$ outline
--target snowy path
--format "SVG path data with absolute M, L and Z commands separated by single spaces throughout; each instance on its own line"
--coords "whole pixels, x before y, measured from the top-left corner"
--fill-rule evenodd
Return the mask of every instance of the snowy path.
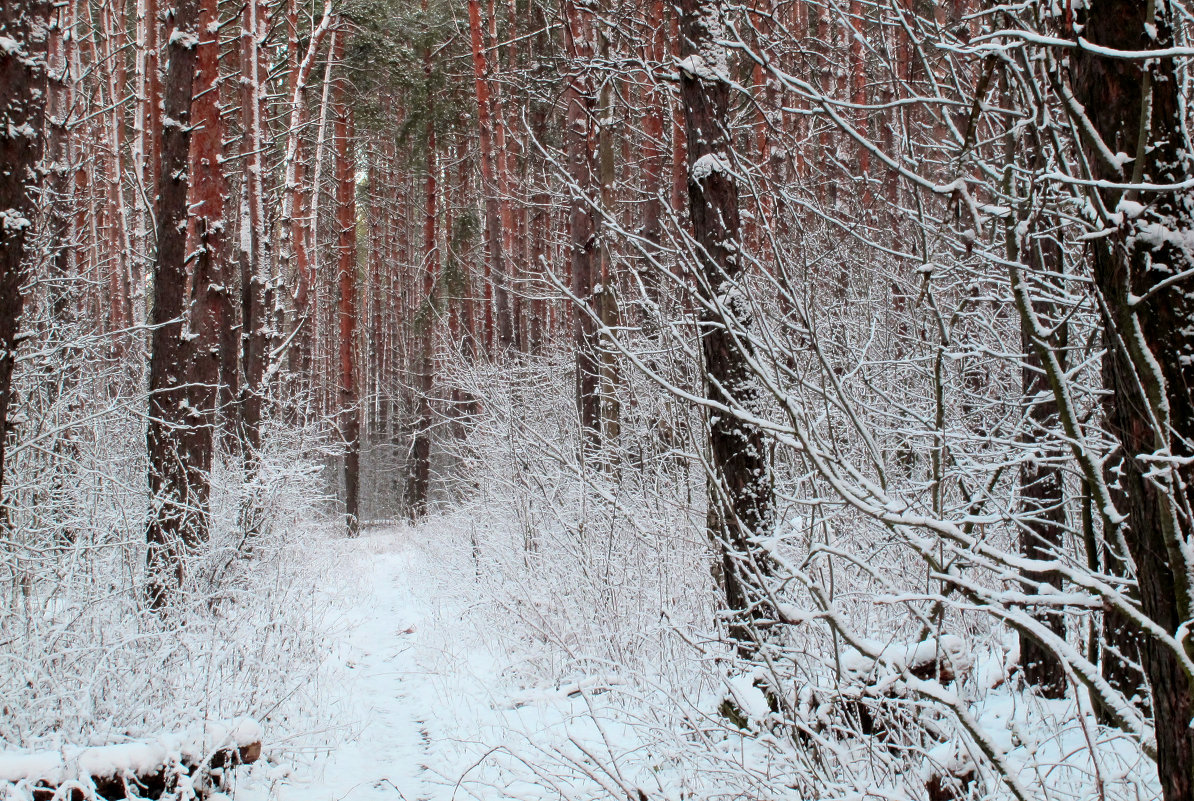
M 342 617 L 340 639 L 329 658 L 328 673 L 337 678 L 319 690 L 332 711 L 326 748 L 280 746 L 275 754 L 242 780 L 234 796 L 239 801 L 449 801 L 539 798 L 545 790 L 533 776 L 514 777 L 495 763 L 506 755 L 523 767 L 515 752 L 528 750 L 540 757 L 556 746 L 599 737 L 589 716 L 592 707 L 575 692 L 575 687 L 526 688 L 518 684 L 518 655 L 505 652 L 508 641 L 494 634 L 495 615 L 472 597 L 471 565 L 446 564 L 455 555 L 420 545 L 429 534 L 425 529 L 400 529 L 367 532 L 357 541 L 337 543 L 345 560 L 335 587 L 327 589 Z
M 432 727 L 438 728 L 436 741 L 453 733 L 442 731 L 445 720 L 436 711 L 443 706 L 444 694 L 474 664 L 488 661 L 484 654 L 469 654 L 456 647 L 445 653 L 454 633 L 443 631 L 446 601 L 434 595 L 434 586 L 428 579 L 428 557 L 410 544 L 410 530 L 395 533 L 367 533 L 358 541 L 344 546 L 349 549 L 339 592 L 338 605 L 344 609 L 344 638 L 331 658 L 338 681 L 323 691 L 330 696 L 337 723 L 350 727 L 345 736 L 338 737 L 331 752 L 290 761 L 284 758 L 263 776 L 259 770 L 237 796 L 249 799 L 364 801 L 368 799 L 431 801 L 451 797 L 453 787 L 446 784 L 445 765 L 433 763 L 447 756 L 432 747 Z M 457 666 L 445 676 L 443 670 L 445 663 Z

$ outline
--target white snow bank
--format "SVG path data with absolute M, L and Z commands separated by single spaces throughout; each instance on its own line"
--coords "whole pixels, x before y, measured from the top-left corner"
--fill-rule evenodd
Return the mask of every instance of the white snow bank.
M 232 722 L 211 721 L 180 733 L 168 733 L 154 740 L 133 742 L 86 748 L 68 747 L 58 751 L 14 751 L 0 752 L 0 782 L 34 784 L 40 782 L 56 786 L 66 781 L 88 777 L 95 779 L 111 778 L 131 774 L 141 776 L 153 774 L 170 763 L 199 764 L 221 750 L 230 748 L 243 749 L 261 742 L 263 734 L 260 724 L 249 717 Z
M 972 668 L 972 660 L 964 642 L 958 636 L 946 635 L 936 639 L 929 639 L 915 643 L 876 644 L 874 650 L 879 653 L 879 661 L 897 670 L 906 669 L 911 672 L 940 662 L 940 671 L 945 681 L 966 673 Z M 876 661 L 854 649 L 850 649 L 842 655 L 841 664 L 846 671 L 857 676 L 869 673 L 875 668 Z

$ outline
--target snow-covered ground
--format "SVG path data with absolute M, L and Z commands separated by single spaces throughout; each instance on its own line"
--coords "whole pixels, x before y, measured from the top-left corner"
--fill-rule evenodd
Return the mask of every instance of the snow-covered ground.
M 471 594 L 468 574 L 444 569 L 442 549 L 421 542 L 428 529 L 400 528 L 365 531 L 359 539 L 333 544 L 345 551 L 336 585 L 322 588 L 343 611 L 343 634 L 324 668 L 333 679 L 325 690 L 331 708 L 325 747 L 272 745 L 266 725 L 266 758 L 239 779 L 233 797 L 247 801 L 336 801 L 536 798 L 550 791 L 523 759 L 529 750 L 540 756 L 571 751 L 587 762 L 578 748 L 597 748 L 602 761 L 631 749 L 627 730 L 610 720 L 600 723 L 600 679 L 545 688 L 523 687 L 516 655 L 501 652 L 500 638 L 485 630 L 498 618 Z M 511 760 L 527 770 L 506 771 Z M 618 778 L 603 776 L 596 781 L 620 783 Z M 592 782 L 582 767 L 580 781 Z

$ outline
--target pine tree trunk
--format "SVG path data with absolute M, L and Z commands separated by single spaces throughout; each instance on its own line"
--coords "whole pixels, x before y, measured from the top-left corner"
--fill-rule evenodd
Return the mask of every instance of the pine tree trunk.
M 148 473 L 151 503 L 147 532 L 148 603 L 155 609 L 167 604 L 171 591 L 182 585 L 185 558 L 207 537 L 208 476 L 199 469 L 205 459 L 200 435 L 187 435 L 203 422 L 190 412 L 187 384 L 192 349 L 183 324 L 187 278 L 186 247 L 187 236 L 191 111 L 199 36 L 199 0 L 175 0 L 172 10 L 173 28 L 168 38 L 161 155 L 157 193 L 157 253 L 154 261 L 149 380 L 149 418 L 147 432 Z
M 500 238 L 500 258 L 495 259 L 493 273 L 498 347 L 503 354 L 518 346 L 517 325 L 519 299 L 511 293 L 516 277 L 517 266 L 513 246 L 514 223 L 513 219 L 508 144 L 501 93 L 501 61 L 498 46 L 499 37 L 493 0 L 488 1 L 488 15 L 490 36 L 495 52 L 490 68 L 492 75 L 490 95 L 492 104 L 491 117 L 494 129 L 493 143 L 495 150 L 496 186 L 492 189 L 497 192 L 498 199 Z
M 4 517 L 3 480 L 12 386 L 19 327 L 24 304 L 23 287 L 28 246 L 31 240 L 36 213 L 37 169 L 44 146 L 42 132 L 46 87 L 49 3 L 38 0 L 6 0 L 0 6 L 0 35 L 14 42 L 16 47 L 0 47 L 0 129 L 10 132 L 0 138 L 0 312 L 0 522 Z
M 339 338 L 339 399 L 340 433 L 345 446 L 344 471 L 346 524 L 348 535 L 354 538 L 359 532 L 359 473 L 360 469 L 359 406 L 356 385 L 356 355 L 355 342 L 357 315 L 356 291 L 357 263 L 355 180 L 355 167 L 352 151 L 353 121 L 347 98 L 347 79 L 342 76 L 333 85 L 333 130 L 336 192 L 337 268 L 339 295 L 337 314 Z M 343 63 L 345 35 L 341 34 L 335 41 L 335 63 Z
M 302 327 L 291 346 L 289 359 L 292 383 L 309 372 L 312 321 L 310 317 L 310 293 L 315 280 L 306 244 L 306 226 L 311 224 L 303 215 L 304 195 L 303 190 L 302 133 L 305 117 L 304 92 L 323 39 L 330 27 L 332 20 L 330 3 L 326 4 L 321 21 L 311 34 L 306 53 L 300 63 L 297 0 L 289 0 L 287 10 L 288 44 L 288 77 L 287 88 L 290 104 L 284 165 L 283 201 L 280 220 L 279 269 L 283 276 L 290 276 L 289 265 L 293 257 L 296 288 L 294 294 L 294 327 Z
M 730 61 L 721 40 L 725 10 L 721 0 L 680 0 L 681 56 L 680 92 L 686 125 L 689 206 L 692 228 L 699 254 L 700 335 L 705 365 L 705 393 L 711 403 L 752 414 L 760 413 L 758 388 L 746 362 L 752 352 L 747 337 L 752 326 L 749 307 L 741 291 L 734 291 L 743 275 L 738 188 L 728 124 L 731 76 L 719 71 Z M 728 608 L 736 616 L 729 633 L 742 652 L 750 652 L 750 619 L 768 615 L 763 581 L 769 569 L 751 539 L 768 534 L 772 526 L 773 504 L 766 442 L 760 429 L 730 412 L 709 411 L 706 423 L 709 440 L 712 475 L 709 483 L 708 534 L 721 555 L 718 577 Z
M 494 352 L 494 306 L 497 306 L 498 327 L 504 326 L 509 307 L 504 288 L 501 213 L 496 177 L 491 92 L 488 77 L 479 0 L 469 0 L 468 6 L 472 53 L 474 66 L 475 91 L 478 108 L 478 129 L 482 179 L 482 192 L 485 198 L 485 235 L 487 251 L 484 308 L 484 334 L 487 353 L 492 356 Z M 498 333 L 498 341 L 503 350 L 509 344 L 512 334 Z
M 430 479 L 431 436 L 434 423 L 431 402 L 434 379 L 434 325 L 436 314 L 434 295 L 439 259 L 437 217 L 437 202 L 438 198 L 436 141 L 433 122 L 427 124 L 426 150 L 427 168 L 425 198 L 423 280 L 421 301 L 415 319 L 419 343 L 417 375 L 417 426 L 413 446 L 413 463 L 407 487 L 408 510 L 412 519 L 422 516 L 427 510 Z
M 222 130 L 218 74 L 219 60 L 217 0 L 200 0 L 199 37 L 191 114 L 194 126 L 190 144 L 190 173 L 187 253 L 192 254 L 191 299 L 189 321 L 192 353 L 189 368 L 189 404 L 197 423 L 186 434 L 195 438 L 194 453 L 199 460 L 194 469 L 209 475 L 212 467 L 214 439 L 226 366 L 223 357 L 224 331 L 230 326 L 231 316 L 227 291 L 228 280 L 224 242 L 224 206 L 226 186 L 222 164 Z
M 573 337 L 576 363 L 575 394 L 585 452 L 594 455 L 601 444 L 602 433 L 601 410 L 601 367 L 597 300 L 594 296 L 594 285 L 599 282 L 600 261 L 595 217 L 593 211 L 595 180 L 595 150 L 594 113 L 596 105 L 589 65 L 593 55 L 592 22 L 588 13 L 571 0 L 564 0 L 565 46 L 571 70 L 567 76 L 564 98 L 566 109 L 565 139 L 571 198 L 569 216 L 571 251 L 571 290 L 576 303 L 582 305 L 574 313 Z
M 267 300 L 268 266 L 264 244 L 263 202 L 260 105 L 260 61 L 255 35 L 260 0 L 249 0 L 243 7 L 240 54 L 240 104 L 242 128 L 241 149 L 246 169 L 242 180 L 241 227 L 239 262 L 241 282 L 241 378 L 237 401 L 236 420 L 244 481 L 247 492 L 240 512 L 242 532 L 250 538 L 260 533 L 261 515 L 254 489 L 258 471 L 262 438 L 261 429 L 265 412 L 266 375 L 269 346 L 268 304 Z
M 159 158 L 161 129 L 160 120 L 161 80 L 159 73 L 158 0 L 137 0 L 137 29 L 136 74 L 138 100 L 135 115 L 133 153 L 133 167 L 143 191 L 137 193 L 137 258 L 145 264 L 152 249 L 149 227 L 152 208 L 141 200 L 142 196 L 151 196 L 157 184 L 157 169 Z
M 1194 396 L 1194 296 L 1190 291 L 1194 257 L 1182 244 L 1194 229 L 1191 190 L 1145 191 L 1104 188 L 1094 192 L 1094 201 L 1123 216 L 1113 221 L 1115 235 L 1094 241 L 1094 278 L 1104 302 L 1110 427 L 1124 450 L 1121 479 L 1127 515 L 1125 538 L 1132 555 L 1142 611 L 1164 630 L 1178 637 L 1187 657 L 1194 656 L 1194 641 L 1178 632 L 1191 618 L 1191 586 L 1194 573 L 1188 546 L 1194 534 Z M 1079 47 L 1071 52 L 1072 87 L 1103 147 L 1087 142 L 1096 178 L 1118 183 L 1178 184 L 1191 178 L 1191 144 L 1186 137 L 1180 81 L 1172 55 L 1152 60 L 1109 58 Z M 1177 654 L 1147 634 L 1141 642 L 1141 661 L 1151 689 L 1161 787 L 1166 801 L 1194 799 L 1194 680 L 1184 670 Z M 1094 0 L 1087 10 L 1082 35 L 1096 45 L 1127 51 L 1173 47 L 1176 21 L 1172 5 L 1134 0 Z M 1126 166 L 1100 155 L 1103 150 L 1135 157 Z

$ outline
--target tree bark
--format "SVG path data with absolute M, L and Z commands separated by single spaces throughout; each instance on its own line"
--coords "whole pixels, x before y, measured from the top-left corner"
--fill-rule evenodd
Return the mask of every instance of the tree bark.
M 332 12 L 330 3 L 326 3 L 321 21 L 311 34 L 306 53 L 300 62 L 298 57 L 299 46 L 297 0 L 289 0 L 287 8 L 288 43 L 287 49 L 289 70 L 287 87 L 290 103 L 284 166 L 284 190 L 280 224 L 279 268 L 284 276 L 290 276 L 289 262 L 294 259 L 294 278 L 296 285 L 294 296 L 295 327 L 303 326 L 291 348 L 291 363 L 292 373 L 309 371 L 311 342 L 310 295 L 315 279 L 306 244 L 306 227 L 312 223 L 302 216 L 303 200 L 303 164 L 301 155 L 302 131 L 304 124 L 304 93 L 323 38 L 331 27 Z
M 1189 544 L 1194 536 L 1194 366 L 1194 297 L 1189 290 L 1194 257 L 1183 244 L 1194 229 L 1191 190 L 1149 190 L 1104 188 L 1091 191 L 1094 204 L 1123 216 L 1107 222 L 1114 235 L 1094 241 L 1094 277 L 1103 305 L 1110 398 L 1108 426 L 1124 448 L 1121 480 L 1126 508 L 1125 539 L 1134 564 L 1142 611 L 1164 630 L 1178 637 L 1187 656 L 1194 656 L 1194 642 L 1178 632 L 1190 620 L 1192 571 Z M 1150 60 L 1105 57 L 1080 46 L 1071 53 L 1071 77 L 1074 93 L 1101 142 L 1086 141 L 1095 177 L 1116 183 L 1163 185 L 1179 183 L 1191 177 L 1190 154 L 1175 58 L 1169 55 Z M 1194 798 L 1194 680 L 1184 672 L 1177 653 L 1147 635 L 1141 643 L 1141 661 L 1151 689 L 1161 787 L 1166 801 Z M 1124 0 L 1092 0 L 1081 35 L 1098 46 L 1130 51 L 1166 48 L 1175 45 L 1175 12 L 1170 4 Z M 1129 154 L 1135 158 L 1126 164 L 1102 156 L 1104 152 Z
M 662 241 L 662 222 L 664 154 L 664 115 L 667 108 L 666 92 L 659 87 L 664 77 L 656 74 L 656 70 L 662 70 L 665 53 L 664 5 L 662 0 L 651 0 L 648 12 L 648 29 L 651 33 L 644 47 L 644 60 L 648 66 L 645 115 L 643 121 L 644 143 L 644 186 L 645 200 L 643 208 L 642 236 L 646 243 L 642 262 L 641 275 L 649 304 L 656 306 L 661 302 L 662 277 L 653 261 L 659 258 Z M 658 309 L 649 309 L 647 316 L 658 314 Z
M 216 0 L 200 0 L 199 35 L 192 105 L 193 128 L 190 145 L 190 173 L 187 252 L 193 260 L 189 322 L 192 352 L 189 373 L 190 406 L 198 421 L 196 453 L 203 461 L 196 468 L 209 475 L 212 467 L 214 439 L 227 372 L 224 356 L 224 332 L 231 322 L 227 285 L 228 279 L 224 241 L 224 208 L 226 184 L 222 162 L 222 132 L 219 75 L 218 9 Z
M 485 198 L 485 235 L 487 250 L 484 308 L 484 333 L 486 352 L 492 356 L 494 352 L 494 304 L 497 308 L 498 326 L 502 329 L 498 334 L 498 344 L 504 350 L 512 341 L 512 333 L 507 329 L 509 305 L 505 291 L 502 243 L 503 239 L 501 207 L 496 179 L 491 91 L 487 73 L 488 69 L 484 46 L 480 4 L 479 0 L 469 0 L 468 6 L 475 89 L 477 104 L 479 144 L 482 176 L 482 191 Z
M 517 323 L 520 303 L 516 293 L 510 292 L 515 284 L 517 264 L 513 246 L 514 222 L 513 217 L 509 160 L 510 153 L 502 101 L 501 66 L 497 20 L 493 0 L 488 1 L 488 21 L 495 54 L 490 67 L 492 82 L 490 96 L 492 104 L 491 115 L 494 131 L 495 164 L 497 183 L 491 190 L 497 192 L 499 212 L 500 238 L 500 258 L 495 259 L 493 273 L 498 346 L 503 354 L 519 346 Z
M 428 95 L 428 120 L 426 126 L 426 160 L 422 298 L 415 319 L 419 343 L 417 374 L 417 426 L 413 443 L 412 465 L 407 486 L 407 504 L 410 517 L 413 521 L 427 512 L 430 481 L 430 463 L 433 420 L 431 397 L 434 381 L 434 339 L 436 311 L 434 296 L 439 264 L 438 233 L 438 168 L 433 107 L 433 96 Z M 432 65 L 429 52 L 424 54 L 424 78 L 431 87 Z
M 347 79 L 342 75 L 333 85 L 333 130 L 336 192 L 337 268 L 339 295 L 337 314 L 339 338 L 339 410 L 340 432 L 345 447 L 344 470 L 346 527 L 349 537 L 355 537 L 359 532 L 359 472 L 360 468 L 359 407 L 356 385 L 356 355 L 355 342 L 357 315 L 356 291 L 357 251 L 355 192 L 356 188 L 352 141 L 353 133 L 352 111 L 347 100 Z M 345 34 L 336 37 L 334 61 L 343 64 Z
M 594 296 L 594 287 L 599 281 L 600 258 L 595 216 L 593 211 L 595 182 L 595 145 L 594 114 L 596 102 L 589 63 L 593 58 L 592 21 L 588 13 L 571 0 L 564 0 L 565 46 L 571 68 L 566 80 L 564 99 L 566 110 L 565 136 L 570 194 L 569 220 L 571 251 L 571 290 L 575 302 L 580 304 L 573 316 L 573 337 L 576 363 L 575 394 L 585 454 L 596 454 L 602 440 L 601 391 L 601 367 L 597 300 Z
M 619 280 L 615 270 L 611 246 L 616 235 L 611 218 L 615 213 L 616 199 L 615 192 L 616 170 L 614 139 L 615 114 L 614 107 L 614 81 L 611 75 L 603 81 L 599 99 L 598 144 L 600 197 L 602 214 L 599 250 L 598 286 L 593 288 L 594 307 L 601 324 L 600 343 L 600 416 L 602 427 L 602 440 L 610 457 L 610 448 L 620 437 L 621 408 L 618 394 L 619 374 L 618 353 L 612 337 L 619 324 L 618 290 Z M 610 31 L 603 29 L 600 34 L 600 53 L 603 62 L 610 63 Z
M 137 42 L 136 71 L 138 99 L 134 127 L 133 164 L 141 189 L 138 195 L 151 196 L 158 181 L 157 171 L 160 155 L 161 125 L 161 77 L 159 73 L 159 25 L 157 0 L 137 0 Z M 138 249 L 137 258 L 147 260 L 153 246 L 149 231 L 153 200 L 148 203 L 138 202 Z
M 153 302 L 150 318 L 152 327 L 149 376 L 149 418 L 147 432 L 148 474 L 151 503 L 147 532 L 147 602 L 155 609 L 167 604 L 171 591 L 182 585 L 185 559 L 207 536 L 208 475 L 201 470 L 204 461 L 201 420 L 190 407 L 187 384 L 192 347 L 184 329 L 185 290 L 187 283 L 186 251 L 192 102 L 199 38 L 199 0 L 174 0 L 171 32 L 168 38 L 161 155 L 157 193 L 157 251 L 153 266 Z
M 698 258 L 696 282 L 700 301 L 700 337 L 704 359 L 706 398 L 720 408 L 708 410 L 706 422 L 710 458 L 707 532 L 720 554 L 720 569 L 715 569 L 729 610 L 734 615 L 729 634 L 743 653 L 750 653 L 755 637 L 749 622 L 770 615 L 763 583 L 769 567 L 751 539 L 769 534 L 773 524 L 773 502 L 766 443 L 762 431 L 733 412 L 759 414 L 759 391 L 747 363 L 752 351 L 748 338 L 752 327 L 749 306 L 737 288 L 743 274 L 739 192 L 728 125 L 731 76 L 725 71 L 730 56 L 722 44 L 725 9 L 721 0 L 680 0 L 681 54 L 680 92 L 686 126 L 689 209 Z
M 0 35 L 13 43 L 0 48 L 0 129 L 9 132 L 0 138 L 0 522 L 4 516 L 3 482 L 13 375 L 19 328 L 24 302 L 23 287 L 28 246 L 32 238 L 37 207 L 36 194 L 40 182 L 39 165 L 44 147 L 43 137 L 47 70 L 48 24 L 51 4 L 40 0 L 6 0 L 0 7 Z

